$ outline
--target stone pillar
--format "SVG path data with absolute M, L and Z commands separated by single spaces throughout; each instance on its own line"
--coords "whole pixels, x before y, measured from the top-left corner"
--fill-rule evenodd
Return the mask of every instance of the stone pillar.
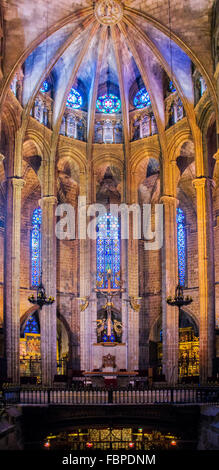
M 177 243 L 176 210 L 178 201 L 175 197 L 167 196 L 161 196 L 161 202 L 164 206 L 164 241 L 162 253 L 162 319 L 163 341 L 163 371 L 168 384 L 173 385 L 177 383 L 178 379 L 178 356 L 179 316 L 177 307 L 169 306 L 166 301 L 167 297 L 175 295 L 175 289 L 178 282 Z
M 138 249 L 139 239 L 133 239 L 133 227 L 136 222 L 135 218 L 133 213 L 131 212 L 129 216 L 129 239 L 127 240 L 128 256 L 128 296 L 139 297 L 139 276 Z M 139 370 L 139 311 L 134 310 L 128 303 L 128 323 L 127 327 L 128 331 L 128 370 Z M 131 176 L 131 193 L 130 197 L 131 201 L 131 204 L 137 204 L 138 200 L 137 183 L 137 179 L 134 173 Z
M 77 216 L 80 217 L 79 223 L 84 221 L 84 227 L 80 226 L 81 234 L 79 231 L 80 255 L 80 298 L 90 297 L 90 286 L 90 241 L 87 236 L 87 202 L 85 199 L 84 204 L 77 208 L 81 212 Z M 91 337 L 90 332 L 91 328 L 90 305 L 89 303 L 89 307 L 79 313 L 80 315 L 80 366 L 81 370 L 90 370 L 91 364 Z M 85 172 L 80 172 L 80 197 L 86 197 L 86 176 Z M 80 302 L 84 304 L 84 301 Z
M 5 266 L 4 273 L 5 278 L 4 299 L 4 318 L 5 340 L 5 353 L 7 368 L 7 377 L 11 379 L 13 384 L 19 384 L 20 376 L 20 350 L 19 352 L 20 346 L 20 238 L 21 216 L 21 192 L 24 184 L 24 180 L 18 177 L 12 177 L 7 179 L 7 199 L 6 222 L 4 261 Z
M 40 205 L 42 209 L 42 282 L 45 288 L 47 297 L 51 296 L 55 298 L 55 302 L 51 305 L 47 305 L 43 307 L 40 313 L 41 343 L 41 356 L 42 378 L 42 385 L 47 386 L 51 386 L 53 382 L 56 373 L 57 361 L 57 329 L 56 312 L 57 308 L 56 297 L 56 254 L 55 215 L 56 197 L 52 196 L 44 196 L 40 201 Z
M 194 180 L 192 180 L 196 190 L 197 204 L 197 217 L 198 239 L 198 257 L 199 279 L 200 318 L 200 329 L 199 333 L 200 351 L 200 383 L 206 383 L 208 377 L 212 377 L 212 365 L 214 353 L 214 338 L 215 316 L 215 303 L 214 280 L 214 252 L 212 214 L 212 181 L 205 177 L 201 177 Z
M 218 117 L 219 115 L 219 63 L 218 61 L 216 68 L 214 76 L 215 78 L 217 89 L 217 95 L 218 111 Z M 219 117 L 217 120 L 217 130 L 216 128 L 217 134 L 217 147 L 219 150 L 219 123 L 218 121 Z

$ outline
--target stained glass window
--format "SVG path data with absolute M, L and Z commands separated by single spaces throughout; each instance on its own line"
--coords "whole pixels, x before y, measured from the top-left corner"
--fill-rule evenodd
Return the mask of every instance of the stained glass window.
M 173 81 L 169 81 L 168 91 L 172 93 L 173 93 L 176 91 L 175 84 L 174 86 Z
M 82 97 L 80 93 L 72 87 L 69 94 L 67 99 L 66 106 L 72 109 L 77 109 L 81 107 L 83 103 Z
M 200 77 L 199 81 L 200 83 L 200 93 L 202 97 L 205 91 L 206 91 L 207 87 L 206 83 L 203 77 Z
M 41 208 L 36 208 L 33 213 L 32 220 L 31 244 L 31 251 L 32 273 L 32 284 L 33 288 L 38 286 L 40 282 L 41 268 L 41 230 L 42 212 Z
M 25 326 L 24 331 L 24 336 L 26 333 L 39 334 L 40 334 L 40 328 L 38 316 L 35 312 L 34 314 L 30 316 Z
M 178 271 L 179 283 L 182 287 L 183 286 L 185 285 L 186 277 L 186 236 L 185 219 L 185 215 L 182 209 L 181 208 L 177 208 L 177 238 L 178 260 Z
M 116 280 L 119 280 L 120 266 L 120 223 L 117 217 L 114 216 L 109 213 L 104 214 L 106 215 L 98 217 L 97 232 L 97 251 L 96 255 L 97 263 L 97 281 L 101 281 L 103 278 L 103 283 L 98 287 L 103 288 L 107 288 L 107 278 L 106 274 L 108 269 L 111 269 L 112 275 L 111 287 L 116 288 L 120 287 L 116 284 Z
M 51 86 L 48 80 L 44 80 L 44 81 L 41 86 L 40 91 L 41 92 L 43 93 L 47 93 L 49 90 L 50 92 Z
M 134 99 L 133 103 L 136 108 L 142 108 L 147 107 L 151 105 L 151 103 L 150 99 L 149 94 L 146 89 L 147 88 L 143 88 L 139 90 L 135 96 Z
M 121 108 L 121 103 L 120 99 L 116 96 L 112 94 L 107 94 L 109 95 L 105 95 L 98 97 L 96 104 L 96 108 L 101 112 L 107 114 L 117 113 Z

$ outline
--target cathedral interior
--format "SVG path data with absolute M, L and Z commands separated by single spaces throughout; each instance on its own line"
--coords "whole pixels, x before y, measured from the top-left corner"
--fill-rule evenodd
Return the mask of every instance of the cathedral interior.
M 53 386 L 54 382 L 88 381 L 98 386 L 108 382 L 118 387 L 142 379 L 150 383 L 159 382 L 171 385 L 190 383 L 206 384 L 219 379 L 219 123 L 219 0 L 124 0 L 30 1 L 2 0 L 0 14 L 0 133 L 0 349 L 1 383 Z M 134 207 L 140 210 L 140 220 L 150 206 L 150 230 L 136 237 Z M 128 207 L 129 237 L 122 237 L 122 215 L 114 216 L 111 210 L 112 205 Z M 83 211 L 87 228 L 94 217 L 99 204 L 106 209 L 98 215 L 90 237 L 78 222 Z M 162 243 L 156 244 L 157 209 L 162 206 Z M 64 227 L 62 236 L 57 236 L 57 225 Z M 74 223 L 65 218 L 69 209 Z

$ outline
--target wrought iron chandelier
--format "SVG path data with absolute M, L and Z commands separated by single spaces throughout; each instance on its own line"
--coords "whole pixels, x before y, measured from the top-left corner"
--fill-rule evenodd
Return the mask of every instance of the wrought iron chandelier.
M 45 289 L 42 283 L 41 282 L 37 288 L 37 294 L 36 299 L 32 293 L 32 295 L 28 297 L 29 302 L 39 305 L 40 309 L 41 310 L 44 305 L 49 305 L 53 304 L 55 300 L 54 297 L 50 296 L 47 298 L 46 296 Z
M 175 295 L 173 298 L 170 296 L 168 297 L 166 301 L 169 305 L 173 306 L 177 306 L 180 310 L 180 307 L 187 305 L 188 305 L 193 301 L 192 297 L 188 296 L 184 297 L 183 290 L 183 288 L 179 283 L 176 287 L 175 291 Z

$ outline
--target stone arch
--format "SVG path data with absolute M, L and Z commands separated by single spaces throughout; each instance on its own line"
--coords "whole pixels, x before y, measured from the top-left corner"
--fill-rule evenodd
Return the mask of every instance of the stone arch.
M 20 319 L 20 333 L 21 337 L 23 335 L 26 324 L 30 317 L 37 312 L 39 312 L 39 306 L 35 305 L 31 307 L 23 314 L 22 315 Z
M 152 324 L 150 328 L 149 335 L 149 359 L 151 363 L 151 359 L 150 355 L 154 356 L 156 347 L 154 346 L 158 343 L 162 343 L 162 316 L 160 313 L 155 319 Z M 185 328 L 189 326 L 193 328 L 194 333 L 196 337 L 199 337 L 199 322 L 196 316 L 192 313 L 190 309 L 186 308 L 183 307 L 180 311 L 179 322 L 179 332 L 180 334 L 180 329 Z
M 115 166 L 119 168 L 122 173 L 123 169 L 123 162 L 122 153 L 121 156 L 111 153 L 105 152 L 107 153 L 102 153 L 94 157 L 93 163 L 94 173 L 100 167 L 104 165 L 114 164 Z
M 130 168 L 131 172 L 135 173 L 136 172 L 138 167 L 141 163 L 141 162 L 147 158 L 153 158 L 159 161 L 160 163 L 160 152 L 161 154 L 159 143 L 157 146 L 153 145 L 148 145 L 140 148 L 140 149 L 133 153 L 130 160 Z
M 178 171 L 176 175 L 176 185 L 178 185 L 181 178 L 186 171 L 188 171 L 190 165 L 193 169 L 192 173 L 192 177 L 195 178 L 195 148 L 194 143 L 192 139 L 187 139 L 182 143 L 180 147 L 178 147 L 178 155 L 176 155 L 176 163 L 178 170 Z
M 57 153 L 58 153 L 57 165 L 59 164 L 59 160 L 63 158 L 68 158 L 73 160 L 78 167 L 81 173 L 86 172 L 87 167 L 86 160 L 86 153 L 81 152 L 83 151 L 76 150 L 72 147 L 72 143 L 70 141 L 70 145 L 66 146 L 65 145 L 63 141 L 62 143 L 58 145 Z
M 65 317 L 57 310 L 57 319 L 64 328 L 65 329 L 61 332 L 62 337 L 63 336 L 63 332 L 64 330 L 64 337 L 66 334 L 67 340 L 67 351 L 66 348 L 66 344 L 64 349 L 68 354 L 68 362 L 71 361 L 72 355 L 72 333 L 69 325 Z M 39 326 L 40 328 L 40 310 L 39 306 L 35 305 L 31 307 L 21 316 L 20 321 L 20 337 L 23 337 L 25 328 L 28 321 L 32 315 L 37 314 L 38 316 Z M 62 338 L 60 341 L 58 328 L 57 326 L 57 343 L 62 342 Z M 59 344 L 57 344 L 58 349 L 59 348 Z
M 176 134 L 171 137 L 168 143 L 167 152 L 169 156 L 169 162 L 174 161 L 175 161 L 179 153 L 181 148 L 185 142 L 189 141 L 193 141 L 193 139 L 191 131 L 188 126 L 187 130 L 186 128 L 178 132 L 176 132 Z
M 137 187 L 138 191 L 138 200 L 140 204 L 154 202 L 158 202 L 160 197 L 160 168 L 159 161 L 156 159 L 147 157 L 139 163 L 135 173 L 135 183 Z
M 110 200 L 110 203 L 120 203 L 121 199 L 122 183 L 123 173 L 122 175 L 121 169 L 119 165 L 113 161 L 109 162 L 106 158 L 102 163 L 95 167 L 95 176 L 96 188 L 94 188 L 95 192 L 94 196 L 96 201 L 100 203 L 107 203 L 107 205 Z
M 67 336 L 68 342 L 68 362 L 71 361 L 72 357 L 72 332 L 68 322 L 65 317 L 65 316 L 61 314 L 59 309 L 57 309 L 57 320 L 59 320 L 62 324 L 63 325 Z
M 57 163 L 56 169 L 57 175 L 57 196 L 59 202 L 69 202 L 75 206 L 77 202 L 77 198 L 79 193 L 80 179 L 80 169 L 77 162 L 73 158 L 65 156 L 59 159 Z
M 160 313 L 154 320 L 150 328 L 149 335 L 149 341 L 154 341 L 154 342 L 158 341 L 160 330 L 162 327 L 162 316 Z
M 42 132 L 38 132 L 35 128 L 33 128 L 29 125 L 25 133 L 24 139 L 24 143 L 27 140 L 31 140 L 35 145 L 37 149 L 39 154 L 42 158 L 43 161 L 49 161 L 50 155 L 50 143 L 48 138 L 47 140 L 47 133 Z
M 181 310 L 181 311 L 185 316 L 185 320 L 187 316 L 187 318 L 190 323 L 194 328 L 196 334 L 199 336 L 199 320 L 195 314 L 191 311 L 192 310 L 187 308 L 189 307 L 183 307 Z M 182 317 L 182 321 L 184 322 L 185 321 Z
M 41 172 L 40 170 L 42 161 L 42 159 L 41 152 L 38 144 L 33 140 L 26 137 L 24 140 L 23 145 L 23 158 L 34 171 L 38 176 L 38 178 Z

